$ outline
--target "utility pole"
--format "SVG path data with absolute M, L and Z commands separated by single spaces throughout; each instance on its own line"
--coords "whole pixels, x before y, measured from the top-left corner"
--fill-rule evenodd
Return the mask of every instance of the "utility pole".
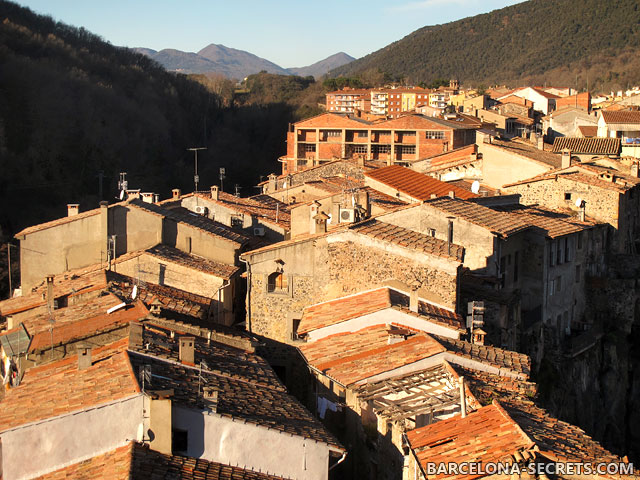
M 207 150 L 207 147 L 193 147 L 186 150 L 195 152 L 194 153 L 195 161 L 194 180 L 195 188 L 194 192 L 197 192 L 198 190 L 199 177 L 198 173 L 197 152 L 201 150 Z

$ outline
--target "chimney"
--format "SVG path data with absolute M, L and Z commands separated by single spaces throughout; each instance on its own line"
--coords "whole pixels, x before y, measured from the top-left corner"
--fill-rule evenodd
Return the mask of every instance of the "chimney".
M 212 200 L 219 200 L 219 187 L 216 185 L 210 187 L 211 192 L 211 196 Z
M 447 217 L 448 219 L 448 224 L 447 241 L 448 255 L 451 255 L 451 246 L 453 242 L 453 226 L 454 228 L 453 222 L 453 218 L 455 217 Z
M 78 215 L 79 211 L 79 204 L 67 204 L 68 213 L 68 217 Z
M 330 218 L 324 212 L 320 212 L 312 218 L 314 221 L 313 225 L 313 229 L 312 234 L 319 233 L 326 233 L 327 229 L 327 220 Z
M 144 328 L 141 323 L 134 322 L 130 322 L 129 339 L 129 348 L 134 348 L 138 347 L 138 348 L 142 347 L 143 343 L 143 334 Z
M 100 233 L 104 243 L 103 246 L 104 250 L 102 253 L 102 258 L 108 258 L 109 247 L 108 232 L 108 227 L 109 223 L 108 218 L 108 201 L 101 201 L 100 204 Z
M 268 192 L 266 193 L 270 193 L 273 192 L 277 190 L 277 176 L 274 174 L 270 174 L 268 177 Z
M 365 156 L 363 155 L 357 157 L 357 165 L 361 167 L 364 167 L 365 165 Z
M 409 309 L 411 312 L 418 313 L 418 303 L 419 305 L 418 297 L 418 293 L 417 289 L 412 289 L 409 296 Z
M 571 151 L 568 149 L 564 149 L 562 152 L 561 168 L 567 168 L 571 166 Z
M 88 368 L 92 365 L 92 346 L 87 343 L 80 343 L 76 346 L 78 357 L 78 370 L 84 370 Z
M 156 193 L 154 193 L 153 196 L 153 203 L 157 204 L 158 203 L 160 202 L 160 195 Z
M 638 162 L 634 162 L 631 166 L 631 176 L 636 178 L 640 176 L 639 173 L 639 167 Z
M 179 338 L 179 359 L 181 363 L 193 365 L 194 363 L 195 337 L 191 336 L 184 336 Z
M 540 150 L 544 150 L 544 136 L 540 135 L 541 136 L 538 136 L 536 140 L 537 142 L 537 148 Z
M 370 209 L 369 192 L 365 190 L 361 190 L 358 194 L 358 201 L 360 206 L 365 212 L 365 216 L 368 217 L 370 216 Z
M 580 210 L 580 220 L 581 222 L 585 222 L 586 220 L 586 202 L 583 201 Z
M 154 199 L 154 194 L 151 192 L 144 192 L 141 194 L 143 202 L 148 203 L 153 203 Z
M 54 296 L 53 291 L 54 275 L 50 274 L 51 275 L 47 275 L 46 279 L 47 291 L 47 296 L 46 298 L 48 310 L 51 312 L 54 310 Z
M 455 199 L 455 192 L 453 191 L 449 191 L 448 196 L 453 199 L 454 197 Z
M 173 189 L 172 190 L 172 198 L 175 199 L 179 199 L 181 196 L 181 189 L 177 188 Z
M 132 200 L 141 198 L 140 197 L 140 189 L 137 189 L 133 190 L 126 190 L 126 196 L 127 200 Z

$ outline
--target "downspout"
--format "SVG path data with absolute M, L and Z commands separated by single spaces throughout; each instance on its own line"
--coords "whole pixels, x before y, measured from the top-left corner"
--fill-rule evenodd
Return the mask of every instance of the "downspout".
M 251 272 L 250 263 L 246 260 L 239 256 L 239 260 L 244 263 L 245 263 L 246 267 L 247 277 L 247 283 L 246 306 L 246 327 L 247 331 L 252 333 L 251 320 Z
M 344 461 L 347 455 L 347 451 L 345 450 L 342 455 L 342 456 L 334 465 L 330 467 L 328 471 L 330 471 Z

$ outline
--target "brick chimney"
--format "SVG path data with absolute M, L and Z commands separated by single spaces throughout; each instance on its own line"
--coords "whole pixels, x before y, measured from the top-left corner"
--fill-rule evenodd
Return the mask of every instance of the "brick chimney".
M 175 189 L 172 189 L 172 198 L 175 199 L 179 199 L 181 196 L 181 189 L 177 188 L 173 188 Z
M 210 187 L 211 195 L 212 200 L 219 200 L 219 187 L 216 185 L 214 185 Z
M 67 204 L 68 214 L 69 217 L 77 215 L 79 212 L 79 204 Z
M 195 338 L 196 337 L 190 336 L 184 336 L 179 338 L 179 359 L 181 363 L 192 365 L 194 364 Z

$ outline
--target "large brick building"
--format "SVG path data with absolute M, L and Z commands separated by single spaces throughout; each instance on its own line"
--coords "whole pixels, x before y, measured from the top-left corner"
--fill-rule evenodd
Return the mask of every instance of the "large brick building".
M 325 113 L 291 125 L 287 134 L 287 154 L 279 160 L 283 163 L 283 174 L 292 173 L 338 159 L 382 160 L 389 164 L 407 164 L 475 142 L 475 128 L 471 125 L 414 114 L 406 115 L 399 118 L 376 122 L 372 122 L 346 115 Z

